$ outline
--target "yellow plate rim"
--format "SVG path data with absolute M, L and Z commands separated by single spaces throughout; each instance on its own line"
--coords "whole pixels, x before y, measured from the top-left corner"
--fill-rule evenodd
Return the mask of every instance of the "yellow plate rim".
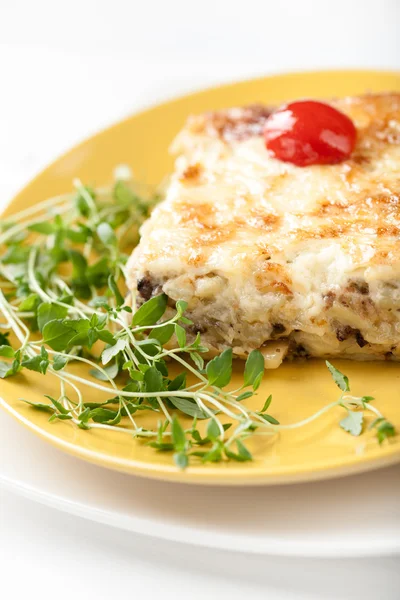
M 279 467 L 275 469 L 267 469 L 260 466 L 248 471 L 238 468 L 231 468 L 222 475 L 222 470 L 206 465 L 195 467 L 189 467 L 184 471 L 177 469 L 171 462 L 170 466 L 113 457 L 107 454 L 92 451 L 70 443 L 44 430 L 9 406 L 4 398 L 0 397 L 0 405 L 13 417 L 28 429 L 47 441 L 71 455 L 88 461 L 99 466 L 153 479 L 168 480 L 184 483 L 209 484 L 221 486 L 240 485 L 279 485 L 332 479 L 346 475 L 358 474 L 385 466 L 390 466 L 400 462 L 400 444 L 393 453 L 393 446 L 379 447 L 374 451 L 369 451 L 367 459 L 361 463 L 356 462 L 350 457 L 327 461 L 326 460 L 314 462 L 312 471 L 307 468 L 302 469 L 297 466 L 289 467 Z

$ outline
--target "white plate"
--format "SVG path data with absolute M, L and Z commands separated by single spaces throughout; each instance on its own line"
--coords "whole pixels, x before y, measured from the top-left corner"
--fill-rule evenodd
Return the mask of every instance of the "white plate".
M 277 556 L 326 557 L 354 557 L 395 554 L 400 552 L 400 465 L 362 475 L 323 482 L 272 487 L 236 488 L 208 487 L 158 482 L 139 478 L 104 469 L 73 458 L 51 447 L 15 422 L 8 414 L 0 410 L 0 484 L 24 496 L 61 510 L 132 532 L 195 545 Z

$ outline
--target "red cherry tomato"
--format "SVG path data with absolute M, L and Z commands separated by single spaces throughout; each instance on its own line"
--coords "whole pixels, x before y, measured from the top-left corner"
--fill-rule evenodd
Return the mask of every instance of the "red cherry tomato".
M 353 151 L 356 139 L 356 128 L 349 117 L 327 104 L 317 101 L 305 100 L 291 103 L 283 106 L 271 114 L 265 123 L 264 136 L 266 147 L 275 158 L 302 167 L 312 165 L 334 164 L 346 160 Z

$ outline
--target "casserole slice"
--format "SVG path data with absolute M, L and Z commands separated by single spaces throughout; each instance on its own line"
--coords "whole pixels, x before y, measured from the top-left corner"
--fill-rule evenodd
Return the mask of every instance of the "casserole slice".
M 165 198 L 142 227 L 141 240 L 128 262 L 129 284 L 138 304 L 163 291 L 169 298 L 172 307 L 179 298 L 188 302 L 188 315 L 195 324 L 187 327 L 190 335 L 201 332 L 203 343 L 209 347 L 211 356 L 231 346 L 235 355 L 244 358 L 254 348 L 262 349 L 267 367 L 277 367 L 285 357 L 340 357 L 361 360 L 396 360 L 400 355 L 400 94 L 384 94 L 344 98 L 330 103 L 353 119 L 357 132 L 356 148 L 349 159 L 336 165 L 297 167 L 271 157 L 265 147 L 262 131 L 271 109 L 261 106 L 237 108 L 191 117 L 172 145 L 172 150 L 177 156 L 175 170 L 170 180 Z

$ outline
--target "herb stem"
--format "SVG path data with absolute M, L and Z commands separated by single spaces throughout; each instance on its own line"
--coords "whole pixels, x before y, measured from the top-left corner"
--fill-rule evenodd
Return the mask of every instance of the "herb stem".
M 165 406 L 165 405 L 161 398 L 157 395 L 156 397 L 161 409 L 169 423 L 172 423 L 172 418 Z

